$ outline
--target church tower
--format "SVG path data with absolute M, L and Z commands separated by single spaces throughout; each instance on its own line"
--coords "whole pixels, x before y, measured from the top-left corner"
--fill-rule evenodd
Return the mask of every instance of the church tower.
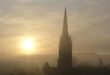
M 63 25 L 62 34 L 60 38 L 59 51 L 59 56 L 58 63 L 58 67 L 62 69 L 71 69 L 72 67 L 72 43 L 70 35 L 69 37 L 68 28 L 67 15 L 67 11 L 65 7 L 64 18 L 64 20 Z

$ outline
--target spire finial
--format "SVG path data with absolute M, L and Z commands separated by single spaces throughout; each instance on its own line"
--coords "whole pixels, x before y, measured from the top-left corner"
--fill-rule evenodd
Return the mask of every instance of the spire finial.
M 67 6 L 67 0 L 65 0 L 65 9 Z

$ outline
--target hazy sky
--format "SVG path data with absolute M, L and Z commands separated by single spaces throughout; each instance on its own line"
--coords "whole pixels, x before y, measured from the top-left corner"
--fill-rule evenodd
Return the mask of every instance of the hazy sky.
M 64 0 L 0 0 L 0 53 L 3 54 L 12 54 L 16 53 L 20 50 L 19 45 L 21 41 L 23 38 L 21 37 L 29 36 L 33 37 L 37 43 L 38 47 L 37 49 L 36 49 L 38 53 L 45 53 L 54 54 L 58 53 L 58 49 L 59 39 L 61 32 L 63 20 L 64 10 Z M 68 12 L 68 16 L 69 32 L 72 37 L 73 45 L 73 51 L 76 52 L 90 52 L 105 53 L 109 53 L 110 51 L 110 0 L 68 0 L 68 6 L 67 4 Z

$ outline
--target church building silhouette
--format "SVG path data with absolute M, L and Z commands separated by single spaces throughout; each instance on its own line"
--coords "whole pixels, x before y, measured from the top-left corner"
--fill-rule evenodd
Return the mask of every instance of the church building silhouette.
M 68 24 L 67 15 L 67 11 L 65 7 L 64 16 L 64 20 L 63 25 L 62 34 L 60 38 L 59 47 L 59 56 L 58 63 L 58 67 L 50 67 L 48 63 L 45 63 L 43 69 L 45 75 L 68 75 L 69 72 L 69 75 L 70 75 L 71 72 L 72 74 L 72 42 L 71 37 L 68 32 Z

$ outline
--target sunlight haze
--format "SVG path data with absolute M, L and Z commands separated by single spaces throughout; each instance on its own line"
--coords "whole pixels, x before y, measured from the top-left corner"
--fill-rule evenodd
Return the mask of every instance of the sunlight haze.
M 37 43 L 39 48 L 35 51 L 37 51 L 41 54 L 58 54 L 59 40 L 61 34 L 63 21 L 64 7 L 64 0 L 0 0 L 0 53 L 3 54 L 15 54 L 18 50 L 19 49 L 18 46 L 21 38 L 25 35 L 34 35 L 34 38 L 37 38 L 38 42 Z M 69 32 L 72 37 L 73 45 L 73 52 L 80 52 L 85 53 L 83 52 L 96 53 L 102 53 L 109 54 L 110 50 L 110 34 L 109 36 L 110 28 L 110 20 L 109 22 L 110 16 L 110 0 L 68 0 L 67 5 L 68 15 L 68 20 Z

